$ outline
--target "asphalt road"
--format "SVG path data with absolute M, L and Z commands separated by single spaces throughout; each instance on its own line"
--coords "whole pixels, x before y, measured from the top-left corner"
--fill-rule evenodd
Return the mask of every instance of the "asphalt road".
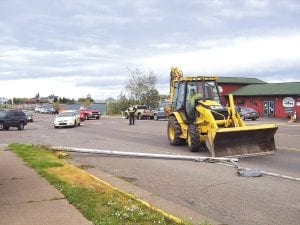
M 275 155 L 263 156 L 252 158 L 241 159 L 239 163 L 242 167 L 255 168 L 268 172 L 277 174 L 280 176 L 271 176 L 265 175 L 258 178 L 246 178 L 237 176 L 235 169 L 221 164 L 188 161 L 118 157 L 76 153 L 72 154 L 73 159 L 128 181 L 146 190 L 212 218 L 225 224 L 235 225 L 246 225 L 250 224 L 273 225 L 282 224 L 299 225 L 300 217 L 300 181 L 292 180 L 300 177 L 300 124 L 289 124 L 284 121 L 276 121 L 279 126 L 275 139 L 278 150 Z M 166 134 L 167 121 L 137 120 L 135 126 L 129 126 L 127 120 L 120 118 L 103 117 L 99 120 L 92 120 L 84 121 L 81 127 L 60 129 L 53 129 L 53 115 L 34 114 L 35 121 L 31 123 L 22 131 L 12 128 L 8 131 L 0 131 L 0 143 L 7 143 L 17 142 L 42 144 L 123 151 L 158 153 L 169 153 L 187 155 L 208 156 L 208 152 L 192 153 L 187 150 L 187 146 L 169 146 Z M 254 123 L 275 122 L 261 119 Z M 288 175 L 291 179 L 282 178 Z

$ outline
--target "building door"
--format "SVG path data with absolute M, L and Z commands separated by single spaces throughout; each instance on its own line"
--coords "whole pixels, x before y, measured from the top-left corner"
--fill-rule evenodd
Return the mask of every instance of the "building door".
M 274 116 L 274 101 L 263 101 L 263 116 Z

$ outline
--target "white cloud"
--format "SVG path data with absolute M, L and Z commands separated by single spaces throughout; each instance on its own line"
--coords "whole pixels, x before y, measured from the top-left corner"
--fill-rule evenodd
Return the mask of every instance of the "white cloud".
M 267 69 L 270 67 L 278 67 L 282 66 L 278 62 L 286 65 L 287 63 L 291 64 L 300 63 L 300 38 L 300 34 L 277 37 L 243 38 L 238 38 L 226 43 L 225 46 L 223 41 L 217 42 L 212 42 L 212 48 L 200 48 L 187 52 L 179 52 L 175 50 L 166 54 L 160 54 L 155 56 L 143 58 L 137 62 L 141 65 L 147 65 L 156 70 L 163 70 L 174 65 L 178 65 L 183 71 L 197 73 L 217 73 L 221 75 L 232 73 L 235 71 L 249 71 L 249 75 L 251 75 L 251 71 L 258 69 L 262 70 Z M 209 42 L 207 46 L 211 46 Z
M 16 97 L 26 97 L 30 98 L 35 96 L 38 93 L 43 97 L 49 96 L 50 94 L 54 94 L 61 97 L 75 98 L 86 97 L 89 93 L 95 100 L 102 100 L 108 97 L 115 97 L 121 92 L 116 92 L 116 88 L 121 91 L 121 87 L 117 85 L 112 87 L 106 87 L 100 88 L 96 86 L 84 87 L 86 86 L 78 86 L 77 84 L 80 80 L 84 80 L 84 78 L 74 77 L 70 78 L 60 77 L 55 77 L 53 78 L 29 79 L 24 79 L 5 81 L 0 81 L 0 86 L 1 94 L 9 98 Z
M 244 0 L 176 1 L 118 0 L 114 1 L 104 0 L 72 0 L 46 0 L 42 2 L 34 0 L 21 1 L 12 0 L 8 1 L 0 1 L 0 96 L 33 96 L 38 92 L 45 96 L 52 94 L 69 97 L 82 97 L 89 93 L 98 100 L 117 96 L 125 85 L 128 73 L 127 67 L 148 70 L 149 67 L 159 78 L 158 90 L 167 94 L 169 71 L 171 66 L 178 66 L 187 74 L 212 74 L 236 76 L 254 76 L 267 81 L 276 81 L 283 77 L 287 80 L 299 81 L 300 66 L 300 3 L 296 0 Z

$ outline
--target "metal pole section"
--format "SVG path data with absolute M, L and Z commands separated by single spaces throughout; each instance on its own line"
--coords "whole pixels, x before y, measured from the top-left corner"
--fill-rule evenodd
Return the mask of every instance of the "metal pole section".
M 206 161 L 211 162 L 218 161 L 237 162 L 238 160 L 237 158 L 217 157 L 209 157 L 191 156 L 181 155 L 161 154 L 148 153 L 134 152 L 119 151 L 109 150 L 105 150 L 93 149 L 83 148 L 65 147 L 59 146 L 55 146 L 51 148 L 54 150 L 61 151 L 73 152 L 84 153 L 101 154 L 105 155 L 126 156 L 140 157 L 149 158 L 153 158 L 170 159 L 185 160 L 198 161 L 203 162 L 201 161 Z

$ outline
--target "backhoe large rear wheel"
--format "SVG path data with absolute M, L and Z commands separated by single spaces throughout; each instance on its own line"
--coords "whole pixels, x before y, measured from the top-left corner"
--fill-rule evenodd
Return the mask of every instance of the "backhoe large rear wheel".
M 188 127 L 188 134 L 187 141 L 189 149 L 192 152 L 198 152 L 200 149 L 201 144 L 199 134 L 198 126 L 194 124 L 190 124 Z
M 170 116 L 168 122 L 168 137 L 170 144 L 175 146 L 180 145 L 184 145 L 185 143 L 185 139 L 181 138 L 180 137 L 181 133 L 181 129 L 180 125 L 174 116 Z

